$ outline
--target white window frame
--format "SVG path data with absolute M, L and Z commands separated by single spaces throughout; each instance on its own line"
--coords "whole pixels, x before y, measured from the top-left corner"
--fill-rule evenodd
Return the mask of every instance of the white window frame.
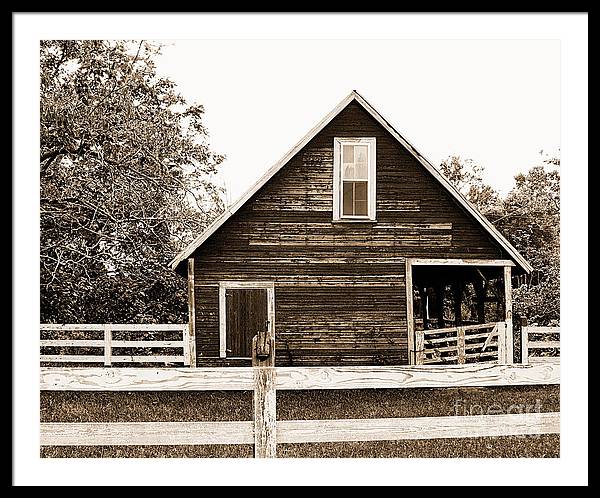
M 227 289 L 266 289 L 267 293 L 267 305 L 268 333 L 274 344 L 275 336 L 275 295 L 274 282 L 270 281 L 221 281 L 219 284 L 219 314 L 220 358 L 241 359 L 250 359 L 252 358 L 227 357 L 226 330 L 226 293 Z
M 334 140 L 334 158 L 333 181 L 333 221 L 353 221 L 370 220 L 375 221 L 376 217 L 376 138 L 372 137 L 362 137 L 354 138 L 342 137 L 336 137 Z M 342 172 L 341 163 L 342 149 L 343 145 L 368 145 L 368 213 L 366 216 L 346 215 L 342 215 L 342 197 L 343 193 L 342 184 Z

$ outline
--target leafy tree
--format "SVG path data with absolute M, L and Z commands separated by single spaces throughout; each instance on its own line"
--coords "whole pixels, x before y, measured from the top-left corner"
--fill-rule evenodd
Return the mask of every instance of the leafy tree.
M 476 163 L 470 159 L 463 159 L 457 155 L 453 155 L 442 161 L 439 168 L 443 175 L 472 203 L 484 214 L 489 215 L 496 213 L 501 209 L 501 202 L 498 193 L 491 187 L 483 182 L 483 177 L 484 167 Z
M 164 322 L 186 320 L 187 300 L 185 282 L 167 267 L 168 262 L 193 234 L 198 232 L 222 210 L 221 190 L 212 179 L 223 158 L 209 150 L 206 130 L 202 124 L 203 106 L 186 103 L 171 80 L 157 77 L 153 60 L 159 49 L 147 43 L 92 41 L 42 41 L 40 51 L 41 86 L 40 119 L 41 316 L 43 322 Z
M 520 174 L 515 177 L 516 185 L 508 195 L 504 202 L 504 215 L 493 222 L 530 263 L 535 268 L 531 274 L 518 279 L 519 284 L 514 293 L 514 308 L 515 312 L 528 317 L 530 321 L 542 324 L 558 324 L 560 316 L 560 175 L 557 169 L 547 168 L 548 165 L 559 166 L 561 162 L 556 158 L 544 160 L 544 164 L 533 167 L 527 174 Z
M 532 168 L 525 174 L 518 174 L 515 178 L 515 185 L 504 200 L 490 187 L 483 182 L 482 175 L 484 168 L 469 160 L 464 160 L 457 156 L 452 156 L 441 163 L 440 170 L 452 184 L 472 202 L 503 234 L 530 263 L 535 270 L 529 275 L 516 278 L 517 287 L 513 290 L 514 308 L 515 313 L 528 317 L 530 322 L 545 325 L 559 323 L 560 313 L 560 175 L 557 169 L 560 165 L 560 159 L 553 157 L 546 158 L 542 164 Z

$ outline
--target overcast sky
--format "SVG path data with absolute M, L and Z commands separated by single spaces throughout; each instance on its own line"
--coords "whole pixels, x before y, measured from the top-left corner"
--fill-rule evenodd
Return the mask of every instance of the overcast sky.
M 211 149 L 227 156 L 222 169 L 222 178 L 229 191 L 230 201 L 234 201 L 276 162 L 352 89 L 356 89 L 434 164 L 453 154 L 472 159 L 486 168 L 486 181 L 504 194 L 512 187 L 514 175 L 540 163 L 540 151 L 558 153 L 560 146 L 560 42 L 555 40 L 187 40 L 163 41 L 166 45 L 157 61 L 158 72 L 174 80 L 185 98 L 205 105 L 205 123 L 209 130 Z

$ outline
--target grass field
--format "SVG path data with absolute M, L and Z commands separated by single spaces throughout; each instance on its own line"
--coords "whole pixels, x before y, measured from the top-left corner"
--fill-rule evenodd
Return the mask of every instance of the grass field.
M 277 396 L 277 416 L 279 420 L 442 416 L 511 413 L 530 411 L 552 412 L 559 411 L 559 386 L 516 386 L 492 388 L 394 389 L 322 391 L 278 391 Z M 41 395 L 41 422 L 121 422 L 144 421 L 225 421 L 252 420 L 252 392 L 57 392 L 43 391 Z M 343 457 L 559 457 L 559 435 L 545 435 L 450 439 L 337 443 L 278 444 L 278 457 Z M 209 445 L 205 446 L 183 446 L 41 447 L 41 457 L 195 457 L 199 458 L 222 457 L 253 457 L 252 445 Z

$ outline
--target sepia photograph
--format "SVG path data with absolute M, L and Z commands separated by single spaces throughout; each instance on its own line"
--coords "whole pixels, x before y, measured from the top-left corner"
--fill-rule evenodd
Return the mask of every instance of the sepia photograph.
M 33 335 L 38 426 L 38 465 L 74 462 L 176 462 L 222 463 L 273 461 L 378 465 L 454 462 L 463 474 L 472 462 L 512 459 L 563 460 L 564 433 L 561 347 L 565 342 L 587 356 L 587 326 L 577 331 L 561 312 L 561 261 L 561 159 L 563 151 L 563 46 L 557 36 L 388 36 L 338 31 L 313 36 L 223 32 L 142 36 L 133 28 L 130 36 L 39 36 L 35 63 L 37 99 L 38 164 L 29 165 L 35 178 L 39 265 L 31 269 L 39 280 L 39 315 Z M 410 21 L 411 14 L 386 14 L 381 27 Z M 337 15 L 351 23 L 377 17 Z M 211 14 L 182 16 L 210 23 Z M 578 308 L 587 321 L 587 303 Z M 266 15 L 266 25 L 282 26 Z

